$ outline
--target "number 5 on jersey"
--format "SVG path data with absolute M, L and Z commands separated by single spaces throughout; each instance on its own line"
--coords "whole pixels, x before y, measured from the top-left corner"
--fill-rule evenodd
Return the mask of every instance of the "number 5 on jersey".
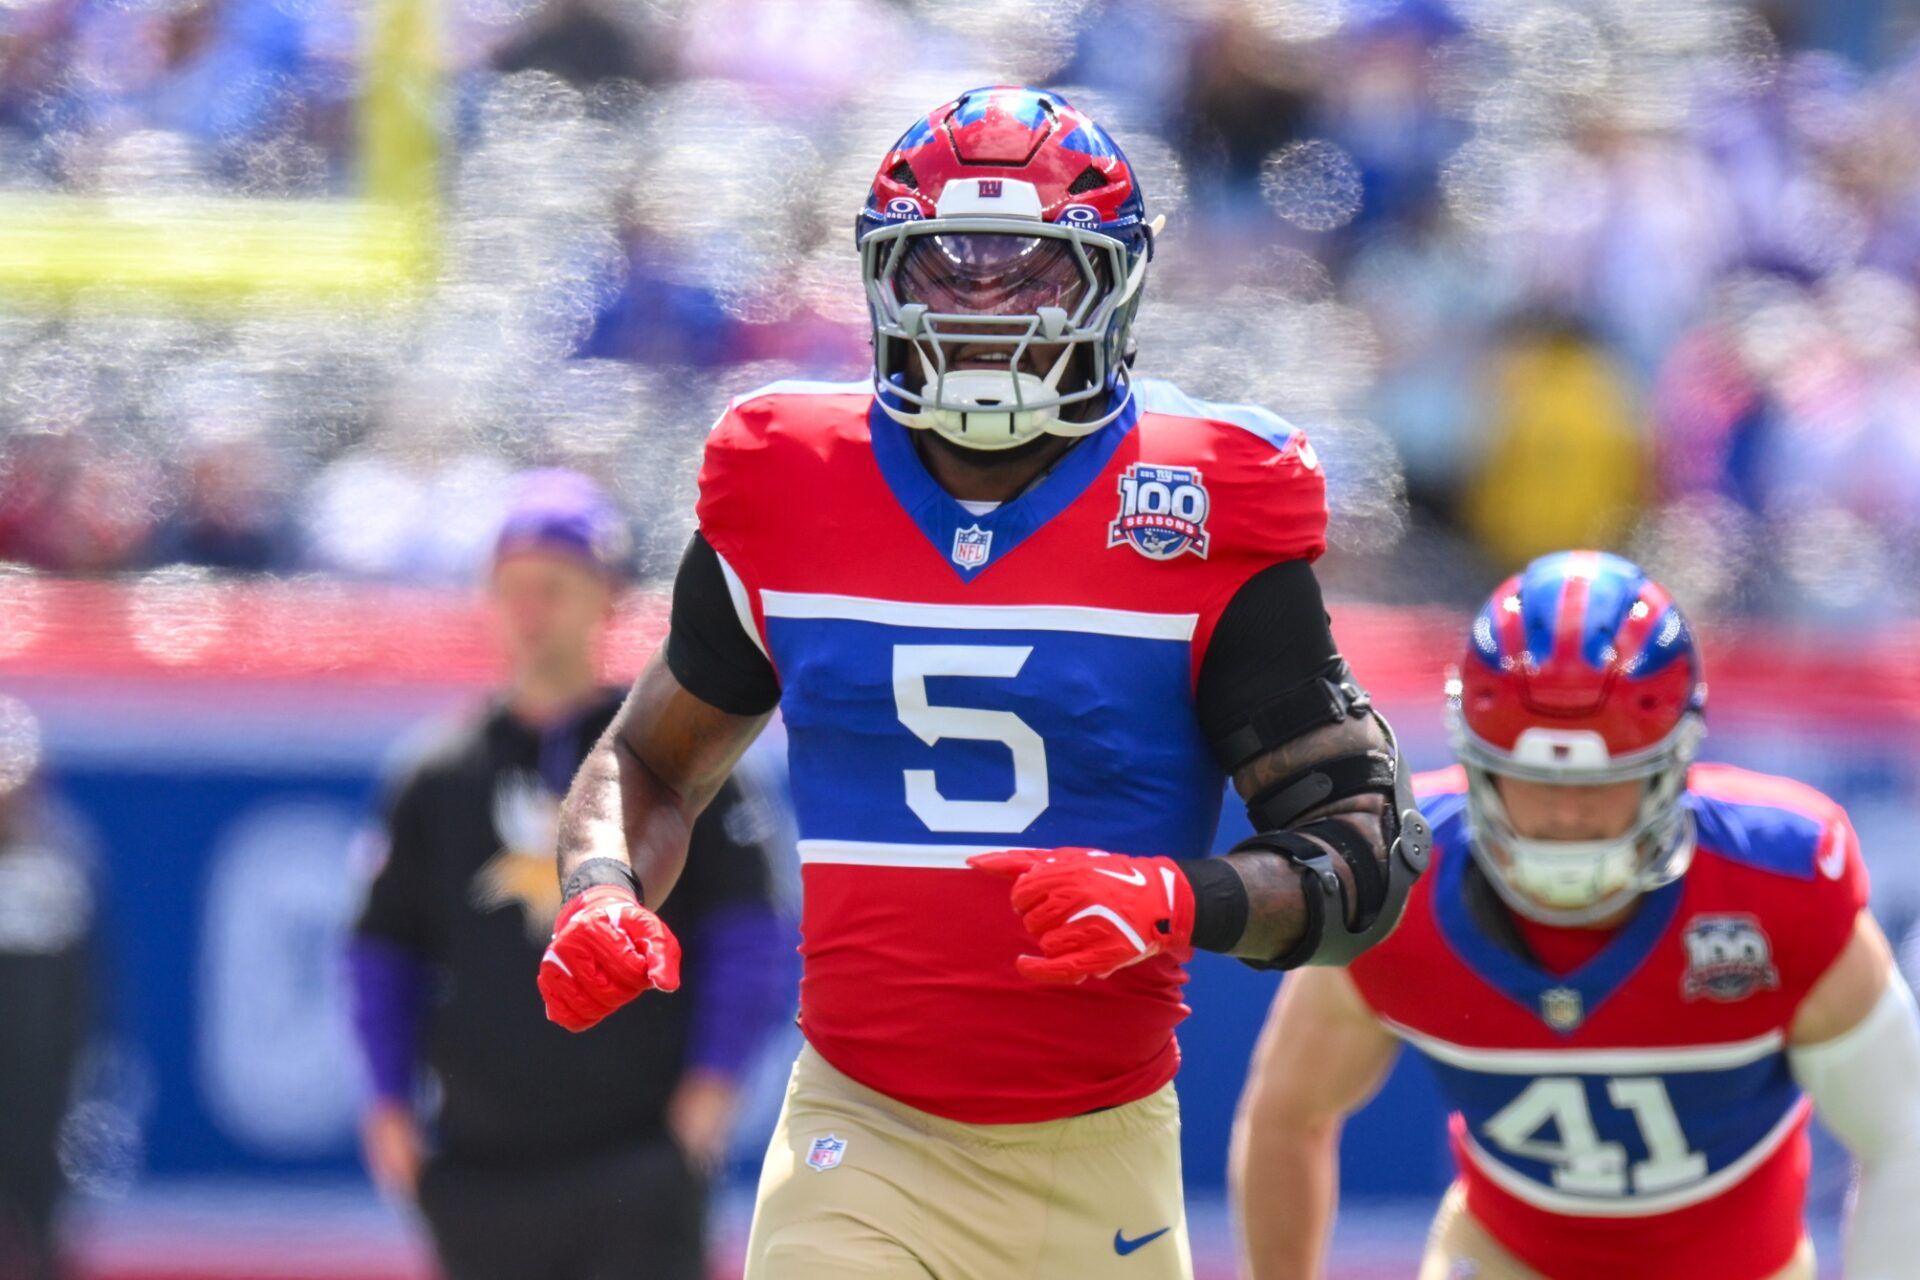
M 1033 646 L 952 645 L 896 645 L 893 650 L 892 676 L 898 719 L 930 748 L 946 738 L 1001 743 L 1012 753 L 1014 792 L 1004 800 L 952 800 L 942 793 L 933 769 L 904 770 L 906 804 L 930 832 L 1019 833 L 1031 825 L 1050 804 L 1045 742 L 1033 728 L 1011 712 L 930 703 L 926 680 L 931 677 L 1011 678 L 1020 674 Z

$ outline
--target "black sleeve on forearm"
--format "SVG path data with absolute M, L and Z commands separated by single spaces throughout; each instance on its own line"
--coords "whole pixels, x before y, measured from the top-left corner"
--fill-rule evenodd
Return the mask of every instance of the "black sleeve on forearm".
M 778 679 L 770 661 L 744 629 L 731 597 L 718 555 L 697 531 L 686 549 L 674 583 L 670 627 L 665 649 L 667 666 L 681 686 L 706 703 L 730 714 L 749 716 L 761 715 L 775 708 L 781 695 Z
M 1227 735 L 1252 712 L 1317 679 L 1338 658 L 1320 589 L 1311 566 L 1306 560 L 1292 560 L 1273 565 L 1250 578 L 1238 589 L 1218 621 L 1202 663 L 1196 694 L 1198 716 L 1205 737 L 1219 749 Z M 1223 762 L 1228 769 L 1239 762 Z

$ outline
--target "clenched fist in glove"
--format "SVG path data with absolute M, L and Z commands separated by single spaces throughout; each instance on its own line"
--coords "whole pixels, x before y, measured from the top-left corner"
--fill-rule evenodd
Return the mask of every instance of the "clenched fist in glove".
M 597 884 L 568 899 L 557 918 L 553 938 L 542 959 L 537 980 L 549 1019 L 570 1031 L 585 1031 L 643 992 L 652 989 L 671 992 L 680 985 L 681 948 L 676 938 L 659 918 L 639 902 L 633 891 L 621 885 Z
M 1015 963 L 1021 975 L 1039 982 L 1078 983 L 1089 977 L 1104 977 L 1153 955 L 1166 954 L 1182 964 L 1192 957 L 1196 897 L 1187 878 L 1172 858 L 1135 857 L 1082 848 L 1060 848 L 1051 850 L 1015 850 L 976 855 L 967 861 L 972 868 L 1014 879 L 1010 901 L 1027 929 L 1038 939 L 1042 956 L 1019 956 Z

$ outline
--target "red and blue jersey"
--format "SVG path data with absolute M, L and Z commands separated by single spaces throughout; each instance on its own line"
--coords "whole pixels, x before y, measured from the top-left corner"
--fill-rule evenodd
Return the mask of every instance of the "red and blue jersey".
M 1266 566 L 1322 553 L 1326 518 L 1323 478 L 1302 436 L 1263 410 L 1193 401 L 1168 384 L 1141 382 L 1125 412 L 1069 452 L 1021 497 L 980 515 L 949 496 L 923 467 L 908 430 L 878 409 L 868 384 L 780 384 L 734 403 L 712 433 L 700 482 L 699 527 L 721 558 L 745 626 L 764 648 L 780 678 L 804 883 L 801 1024 L 814 1048 L 845 1074 L 910 1105 L 968 1123 L 1015 1123 L 1061 1118 L 1147 1096 L 1174 1076 L 1184 973 L 1164 957 L 1064 990 L 1019 977 L 1013 959 L 1033 946 L 1009 905 L 1005 881 L 965 869 L 970 854 L 1010 847 L 1095 846 L 1126 853 L 1198 857 L 1209 851 L 1221 799 L 1221 772 L 1196 721 L 1193 687 L 1216 621 L 1238 588 Z
M 1809 1153 L 1804 1129 L 1810 1106 L 1790 1075 L 1784 1047 L 1799 1004 L 1844 949 L 1867 898 L 1866 876 L 1853 830 L 1837 803 L 1801 784 L 1725 766 L 1694 766 L 1684 799 L 1694 826 L 1697 850 L 1684 876 L 1644 896 L 1633 916 L 1578 968 L 1550 973 L 1498 942 L 1471 903 L 1465 779 L 1459 769 L 1420 778 L 1421 805 L 1435 829 L 1435 857 L 1396 932 L 1350 968 L 1356 986 L 1381 1020 L 1428 1059 L 1454 1111 L 1450 1124 L 1469 1211 L 1499 1242 L 1532 1267 L 1559 1280 L 1689 1280 L 1701 1276 L 1757 1280 L 1786 1267 L 1800 1239 Z

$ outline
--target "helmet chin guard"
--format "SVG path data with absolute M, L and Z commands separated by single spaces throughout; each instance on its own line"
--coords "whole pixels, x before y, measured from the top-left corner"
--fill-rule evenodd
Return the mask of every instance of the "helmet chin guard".
M 908 427 L 933 431 L 960 448 L 985 451 L 1011 450 L 1048 434 L 1070 437 L 1090 435 L 1121 416 L 1128 408 L 1130 333 L 1159 220 L 1149 219 L 1137 177 L 1117 143 L 1090 117 L 1051 91 L 1002 84 L 970 90 L 913 122 L 883 159 L 854 227 L 873 333 L 875 392 L 884 412 Z
M 1454 716 L 1456 749 L 1466 768 L 1471 852 L 1504 902 L 1514 912 L 1544 924 L 1573 928 L 1603 921 L 1627 907 L 1638 896 L 1678 879 L 1691 863 L 1695 834 L 1693 817 L 1680 803 L 1687 772 L 1702 732 L 1698 717 L 1690 717 L 1647 760 L 1619 762 L 1615 767 L 1588 774 L 1562 773 L 1549 777 L 1500 759 L 1481 742 L 1462 742 L 1465 729 Z M 1644 789 L 1634 821 L 1627 831 L 1612 839 L 1558 840 L 1526 837 L 1515 830 L 1495 782 L 1500 774 L 1566 785 L 1595 785 L 1640 779 Z
M 959 447 L 990 452 L 1014 448 L 1047 434 L 1078 437 L 1098 431 L 1125 411 L 1131 392 L 1125 353 L 1147 260 L 1119 240 L 1074 226 L 1000 217 L 930 218 L 879 228 L 861 239 L 862 269 L 873 323 L 876 391 L 884 411 L 907 427 L 931 430 Z M 1063 244 L 1079 271 L 1081 289 L 1072 309 L 1043 305 L 1026 312 L 934 311 L 927 303 L 901 300 L 900 270 L 916 240 L 931 236 L 935 244 L 965 236 L 997 236 Z M 961 349 L 990 349 L 1005 368 L 953 368 Z M 1030 350 L 1058 350 L 1042 376 L 1025 367 Z M 1081 385 L 1063 386 L 1081 353 L 1085 355 Z

